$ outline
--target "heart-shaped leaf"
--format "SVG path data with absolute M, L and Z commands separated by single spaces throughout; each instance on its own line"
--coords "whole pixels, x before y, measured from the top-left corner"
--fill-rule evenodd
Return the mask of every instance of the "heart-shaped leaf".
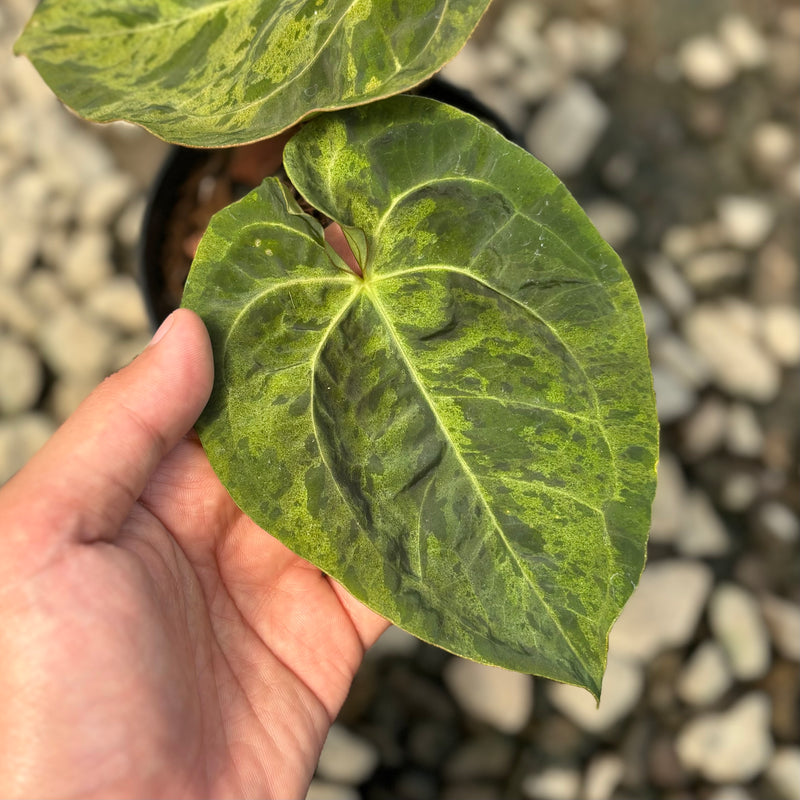
M 460 50 L 489 4 L 489 0 L 203 0 L 102 0 L 42 0 L 15 48 L 17 53 L 27 54 L 53 91 L 69 106 L 88 119 L 103 122 L 120 119 L 138 123 L 167 141 L 202 147 L 238 144 L 272 136 L 315 111 L 348 107 L 407 90 L 431 75 Z
M 470 658 L 581 685 L 598 694 L 605 661 L 608 631 L 641 574 L 655 479 L 657 424 L 642 319 L 632 284 L 614 252 L 604 243 L 562 184 L 537 160 L 476 119 L 444 105 L 418 97 L 403 97 L 316 118 L 289 142 L 283 160 L 293 184 L 311 204 L 355 233 L 364 279 L 329 257 L 319 223 L 303 213 L 275 178 L 216 216 L 200 245 L 183 300 L 206 320 L 215 350 L 217 384 L 198 429 L 211 462 L 237 503 L 258 523 L 343 584 L 360 600 L 418 637 Z

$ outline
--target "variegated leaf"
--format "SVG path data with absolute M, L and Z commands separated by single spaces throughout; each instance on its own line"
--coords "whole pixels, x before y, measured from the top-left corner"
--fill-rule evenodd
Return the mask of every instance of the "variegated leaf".
M 212 464 L 237 503 L 260 525 L 339 581 L 364 603 L 426 641 L 473 659 L 584 686 L 598 694 L 605 662 L 608 632 L 642 572 L 654 485 L 658 432 L 643 324 L 634 289 L 616 254 L 603 241 L 562 184 L 537 160 L 476 119 L 447 106 L 417 97 L 401 97 L 316 118 L 288 143 L 283 161 L 294 184 L 311 204 L 355 233 L 364 278 L 345 270 L 328 255 L 321 229 L 273 178 L 213 219 L 189 276 L 184 303 L 202 315 L 212 336 L 217 369 L 214 393 L 198 428 Z
M 140 124 L 167 141 L 203 147 L 237 144 L 269 137 L 316 111 L 347 107 L 405 91 L 432 74 L 460 50 L 488 5 L 490 0 L 145 0 L 42 0 L 17 44 L 16 52 L 27 55 L 56 94 L 80 115 L 96 121 L 126 120 Z

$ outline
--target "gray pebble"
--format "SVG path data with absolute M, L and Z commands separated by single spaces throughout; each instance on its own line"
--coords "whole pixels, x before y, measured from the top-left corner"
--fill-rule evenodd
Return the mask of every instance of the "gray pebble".
M 796 604 L 771 595 L 767 595 L 760 598 L 760 606 L 776 650 L 783 657 L 800 663 L 800 607 Z
M 574 686 L 558 683 L 549 683 L 548 688 L 548 696 L 554 706 L 583 730 L 595 734 L 606 731 L 626 717 L 636 705 L 644 689 L 644 676 L 640 665 L 627 658 L 618 657 L 612 647 L 609 651 L 608 663 L 604 678 L 599 707 L 589 692 Z
M 39 345 L 42 355 L 51 368 L 60 375 L 87 377 L 98 381 L 107 374 L 114 343 L 114 337 L 106 328 L 88 320 L 71 306 L 64 306 L 43 321 L 39 334 Z
M 578 770 L 570 767 L 550 766 L 541 771 L 526 776 L 523 780 L 521 788 L 523 796 L 532 800 L 575 800 L 580 794 L 581 776 Z
M 677 375 L 668 367 L 653 364 L 652 371 L 658 418 L 661 424 L 669 424 L 684 417 L 691 412 L 697 401 L 696 391 L 681 376 Z
M 787 544 L 792 544 L 800 538 L 800 521 L 795 513 L 783 503 L 776 501 L 770 501 L 763 504 L 758 511 L 758 520 L 765 532 L 775 540 Z
M 37 354 L 31 347 L 11 336 L 0 333 L 0 414 L 16 414 L 33 408 L 42 390 L 44 377 L 41 364 Z
M 690 39 L 683 44 L 678 52 L 677 59 L 680 71 L 686 80 L 695 87 L 702 90 L 716 90 L 728 85 L 735 80 L 737 73 L 736 63 L 728 51 L 718 39 L 709 35 L 702 35 Z
M 651 529 L 650 536 L 652 541 L 658 543 L 672 543 L 681 530 L 682 516 L 687 490 L 686 481 L 679 461 L 673 453 L 662 449 L 659 459 L 657 470 L 657 485 L 652 510 Z
M 527 723 L 533 708 L 533 682 L 530 676 L 460 658 L 452 658 L 446 666 L 444 673 L 445 683 L 461 707 L 465 712 L 505 733 L 512 734 L 518 733 Z
M 683 271 L 692 287 L 698 292 L 703 293 L 715 292 L 734 284 L 745 275 L 747 264 L 743 253 L 733 250 L 715 250 L 695 254 L 687 258 L 682 266 Z
M 97 285 L 85 301 L 86 310 L 98 321 L 112 325 L 124 334 L 141 334 L 149 331 L 150 323 L 145 309 L 141 291 L 138 285 L 129 275 L 114 275 L 101 284 Z
M 712 705 L 724 695 L 733 684 L 734 679 L 726 656 L 720 645 L 715 640 L 706 640 L 700 644 L 687 661 L 678 678 L 676 686 L 677 694 L 683 702 L 696 707 L 702 707 Z
M 625 768 L 623 760 L 615 753 L 602 753 L 593 757 L 586 769 L 582 798 L 586 800 L 610 800 L 614 794 L 624 775 Z
M 711 571 L 703 562 L 687 559 L 668 559 L 648 564 L 637 587 L 622 612 L 610 635 L 610 652 L 646 663 L 665 650 L 687 644 L 691 639 L 704 608 L 713 580 Z
M 670 312 L 675 316 L 680 317 L 687 313 L 694 303 L 694 293 L 685 278 L 668 258 L 660 254 L 655 254 L 646 259 L 645 267 L 647 275 L 656 294 Z
M 709 604 L 709 623 L 713 634 L 725 653 L 733 673 L 738 680 L 747 681 L 759 679 L 767 673 L 771 663 L 771 655 L 769 635 L 757 601 L 750 593 L 740 586 L 732 583 L 726 583 L 717 587 L 711 597 Z
M 609 111 L 587 83 L 573 79 L 551 97 L 535 116 L 526 133 L 526 143 L 531 152 L 543 161 L 559 176 L 573 176 L 582 169 L 598 142 L 609 121 Z
M 688 342 L 709 365 L 719 386 L 734 395 L 758 402 L 768 402 L 775 398 L 780 386 L 780 373 L 773 360 L 757 340 L 752 329 L 751 319 L 755 312 L 751 307 L 731 301 L 726 303 L 708 303 L 695 307 L 687 316 L 684 323 L 684 333 Z
M 769 784 L 781 800 L 800 800 L 800 747 L 794 746 L 784 746 L 777 750 L 770 761 L 766 771 L 766 777 Z
M 304 800 L 360 800 L 361 795 L 355 788 L 335 783 L 315 779 L 312 780 Z
M 347 785 L 358 785 L 370 777 L 378 765 L 379 759 L 377 750 L 373 743 L 355 735 L 338 723 L 334 723 L 330 729 L 321 753 L 317 769 L 318 774 L 325 780 Z
M 676 540 L 676 548 L 681 555 L 693 557 L 717 557 L 727 554 L 730 550 L 730 538 L 724 523 L 705 492 L 695 487 L 688 493 L 682 515 L 682 524 Z
M 685 768 L 697 771 L 708 780 L 718 783 L 732 783 L 751 780 L 764 771 L 770 760 L 774 747 L 770 731 L 770 701 L 764 693 L 755 692 L 744 697 L 728 710 L 722 713 L 701 715 L 692 720 L 679 732 L 676 742 L 678 756 Z
M 776 215 L 771 203 L 758 197 L 739 195 L 728 195 L 720 198 L 717 203 L 717 214 L 726 240 L 732 245 L 747 250 L 755 248 L 762 244 L 775 225 Z
M 81 295 L 98 290 L 115 272 L 110 256 L 111 244 L 108 234 L 104 231 L 96 229 L 84 229 L 79 231 L 64 244 L 64 249 L 53 261 L 53 265 L 58 272 L 66 288 L 75 293 Z

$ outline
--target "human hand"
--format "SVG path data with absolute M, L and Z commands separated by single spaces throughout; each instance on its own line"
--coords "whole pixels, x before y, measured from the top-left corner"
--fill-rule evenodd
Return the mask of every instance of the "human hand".
M 191 311 L 179 310 L 168 319 L 156 340 L 134 362 L 102 384 L 25 467 L 0 490 L 0 796 L 57 797 L 304 797 L 329 726 L 344 700 L 365 650 L 388 624 L 354 600 L 341 587 L 258 528 L 234 504 L 214 474 L 196 437 L 184 437 L 203 408 L 213 383 L 210 345 L 203 324 Z

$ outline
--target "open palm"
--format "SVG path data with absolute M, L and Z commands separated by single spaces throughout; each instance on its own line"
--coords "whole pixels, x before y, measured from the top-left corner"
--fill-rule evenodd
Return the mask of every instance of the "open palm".
M 166 337 L 97 391 L 0 495 L 0 792 L 5 796 L 170 796 L 303 797 L 328 728 L 345 698 L 364 651 L 386 627 L 386 622 L 353 600 L 343 589 L 261 530 L 237 509 L 209 466 L 198 440 L 181 437 L 203 407 L 211 384 L 208 342 L 199 320 L 188 312 L 178 312 Z

